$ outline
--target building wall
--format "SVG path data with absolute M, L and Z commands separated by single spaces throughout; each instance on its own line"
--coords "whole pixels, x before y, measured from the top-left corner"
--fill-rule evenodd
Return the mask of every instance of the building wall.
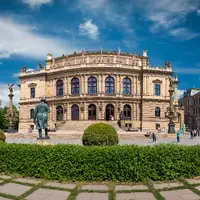
M 30 109 L 34 108 L 42 97 L 46 97 L 51 111 L 49 115 L 49 126 L 54 127 L 57 122 L 56 117 L 56 107 L 60 105 L 64 108 L 64 121 L 71 121 L 71 108 L 73 104 L 77 104 L 81 110 L 79 120 L 88 120 L 88 106 L 91 104 L 96 104 L 97 120 L 105 120 L 106 105 L 110 103 L 114 105 L 115 112 L 114 119 L 119 121 L 119 115 L 122 110 L 124 105 L 127 104 L 131 106 L 131 120 L 140 121 L 140 114 L 141 110 L 140 106 L 142 97 L 143 101 L 143 110 L 142 117 L 144 130 L 154 126 L 158 122 L 165 127 L 168 121 L 165 117 L 164 113 L 169 105 L 169 78 L 172 74 L 172 69 L 167 67 L 152 67 L 148 66 L 148 57 L 140 56 L 135 57 L 134 63 L 132 60 L 132 56 L 123 55 L 119 56 L 111 54 L 107 54 L 103 56 L 96 54 L 82 56 L 78 55 L 58 58 L 53 62 L 49 57 L 46 63 L 46 67 L 39 71 L 31 72 L 22 72 L 20 76 L 21 87 L 20 98 L 20 121 L 19 130 L 25 130 L 33 124 L 32 119 L 30 119 Z M 115 79 L 115 95 L 105 95 L 105 78 L 110 75 Z M 97 95 L 88 95 L 88 79 L 91 75 L 97 78 Z M 71 95 L 71 80 L 75 77 L 79 78 L 80 86 L 80 95 Z M 132 83 L 131 88 L 131 95 L 123 95 L 123 79 L 126 77 L 130 78 Z M 64 94 L 60 97 L 56 97 L 56 82 L 61 79 L 63 82 Z M 156 83 L 160 84 L 161 92 L 160 96 L 155 96 L 154 89 L 154 84 Z M 36 95 L 34 99 L 30 99 L 30 88 L 35 84 Z M 155 118 L 155 107 L 161 107 L 161 118 Z M 143 85 L 143 93 L 141 98 L 141 85 Z M 143 84 L 141 84 L 141 78 L 143 74 Z
M 191 88 L 193 89 L 188 89 L 188 90 L 185 94 L 183 98 L 179 99 L 179 104 L 183 106 L 184 110 L 184 119 L 186 127 L 190 129 L 195 129 L 199 127 L 200 127 L 200 89 Z

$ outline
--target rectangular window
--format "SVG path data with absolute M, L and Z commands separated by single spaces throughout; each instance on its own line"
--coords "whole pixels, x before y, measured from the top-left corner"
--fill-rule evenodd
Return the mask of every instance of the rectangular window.
M 35 88 L 30 88 L 31 92 L 31 98 L 35 98 Z
M 160 96 L 160 84 L 155 84 L 154 93 L 155 91 L 155 96 Z

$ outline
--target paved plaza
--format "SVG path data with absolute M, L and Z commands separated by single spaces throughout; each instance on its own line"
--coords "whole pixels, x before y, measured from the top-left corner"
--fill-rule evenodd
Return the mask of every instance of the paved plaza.
M 113 182 L 97 183 L 85 183 L 81 182 L 71 183 L 61 183 L 54 181 L 49 181 L 40 179 L 12 177 L 13 176 L 0 175 L 0 200 L 200 200 L 200 176 L 193 179 L 188 179 L 170 182 L 151 182 L 151 181 L 143 183 L 117 183 Z
M 152 139 L 147 138 L 143 135 L 147 132 L 137 133 L 139 132 L 135 133 L 120 133 L 119 136 L 120 139 L 119 144 L 122 145 L 126 144 L 131 145 L 135 144 L 138 145 L 147 145 L 168 144 L 172 144 L 176 143 L 176 135 L 158 134 L 157 137 L 157 142 L 155 143 L 152 142 Z M 80 133 L 76 133 L 72 134 L 68 133 L 63 133 L 58 132 L 54 133 L 49 134 L 51 138 L 49 141 L 50 144 L 77 144 L 82 145 L 82 134 Z M 32 144 L 37 143 L 37 133 L 22 134 L 16 133 L 14 134 L 6 134 L 6 142 L 9 143 L 17 143 Z M 182 135 L 179 144 L 190 145 L 195 145 L 200 144 L 200 137 L 197 137 L 193 139 L 191 139 L 189 135 Z

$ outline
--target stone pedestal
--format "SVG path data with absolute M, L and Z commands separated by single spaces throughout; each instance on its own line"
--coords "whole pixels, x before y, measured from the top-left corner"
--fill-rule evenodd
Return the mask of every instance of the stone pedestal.
M 14 125 L 13 124 L 9 124 L 7 132 L 10 133 L 15 133 Z
M 175 132 L 175 123 L 174 122 L 170 122 L 168 125 L 168 133 L 170 134 L 174 134 Z
M 47 145 L 51 145 L 51 139 L 37 139 L 36 142 L 36 144 L 41 145 L 45 145 L 43 146 Z

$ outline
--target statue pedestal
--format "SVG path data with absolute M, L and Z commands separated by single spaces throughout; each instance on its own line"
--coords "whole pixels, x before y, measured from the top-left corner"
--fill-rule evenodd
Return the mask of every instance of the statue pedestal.
M 14 125 L 13 124 L 9 124 L 7 132 L 10 133 L 15 133 Z
M 49 139 L 37 139 L 36 142 L 36 144 L 41 145 L 45 145 L 43 146 L 47 145 L 51 145 L 51 140 Z
M 172 122 L 168 124 L 168 133 L 171 134 L 175 134 L 175 124 L 176 123 Z

